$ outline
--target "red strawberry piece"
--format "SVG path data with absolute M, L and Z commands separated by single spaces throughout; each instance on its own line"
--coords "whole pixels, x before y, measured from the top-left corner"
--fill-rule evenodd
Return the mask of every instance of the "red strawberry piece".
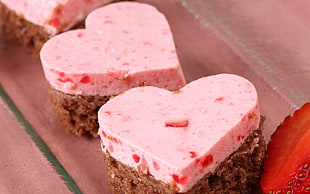
M 175 174 L 172 174 L 172 177 L 175 182 L 179 184 L 186 184 L 189 179 L 187 176 L 181 177 Z
M 68 78 L 58 78 L 57 80 L 60 82 L 69 82 L 73 83 L 72 79 Z
M 204 168 L 210 165 L 211 163 L 212 165 L 213 159 L 213 155 L 209 155 L 211 154 L 208 155 L 204 157 L 206 158 L 203 159 L 201 164 L 203 168 Z
M 81 83 L 85 84 L 90 82 L 90 77 L 89 76 L 85 76 L 80 80 L 80 84 Z
M 165 125 L 167 127 L 181 127 L 179 128 L 183 127 L 187 127 L 189 123 L 189 121 L 187 120 L 174 120 L 172 121 L 167 121 Z
M 159 164 L 155 162 L 153 162 L 153 166 L 155 170 L 159 170 L 160 168 Z
M 197 153 L 193 151 L 188 152 L 190 153 L 190 157 L 193 158 L 197 157 Z
M 140 161 L 140 157 L 138 155 L 134 154 L 133 153 L 132 157 L 136 164 L 137 163 Z
M 54 27 L 58 28 L 60 24 L 59 18 L 54 18 L 54 20 L 53 18 L 51 22 Z
M 267 148 L 267 157 L 264 164 L 264 171 L 262 175 L 261 183 L 262 191 L 269 194 L 276 193 L 310 193 L 310 103 L 306 103 L 301 109 L 297 110 L 294 114 L 287 116 L 283 122 L 272 135 Z

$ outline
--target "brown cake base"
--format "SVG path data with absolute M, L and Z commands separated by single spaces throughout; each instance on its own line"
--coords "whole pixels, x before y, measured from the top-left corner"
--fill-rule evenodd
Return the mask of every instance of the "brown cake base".
M 93 137 L 97 137 L 98 127 L 99 127 L 98 122 L 98 118 L 97 114 L 100 107 L 109 100 L 110 96 L 87 96 L 75 95 L 67 94 L 57 90 L 50 86 L 48 90 L 49 97 L 49 101 L 52 103 L 54 112 L 55 112 L 59 119 L 61 126 L 68 131 L 78 136 L 88 133 L 92 135 Z
M 16 12 L 11 10 L 4 5 L 4 4 L 0 2 L 0 20 L 2 20 L 2 29 L 5 40 L 12 42 L 15 42 L 22 45 L 28 50 L 32 52 L 37 57 L 42 46 L 50 37 L 50 35 L 41 27 L 30 22 L 26 20 L 21 16 L 16 14 Z
M 260 127 L 251 133 L 239 149 L 233 153 L 217 167 L 214 173 L 209 173 L 193 186 L 186 194 L 202 194 L 206 193 L 215 194 L 227 193 L 231 194 L 250 193 L 253 188 L 258 185 L 262 169 L 263 162 L 265 157 L 265 149 L 266 145 L 262 134 L 263 126 L 263 118 Z M 110 156 L 108 152 L 104 154 L 104 158 L 108 171 L 109 184 L 113 192 L 119 194 L 139 193 L 143 194 L 148 193 L 158 193 L 167 194 L 178 193 L 174 183 L 168 184 L 153 178 L 151 174 L 146 174 L 141 170 L 137 171 L 133 168 L 126 165 Z

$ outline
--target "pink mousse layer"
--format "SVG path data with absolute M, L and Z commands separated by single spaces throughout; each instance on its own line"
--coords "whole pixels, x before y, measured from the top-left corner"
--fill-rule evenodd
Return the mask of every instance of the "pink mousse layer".
M 181 193 L 188 190 L 200 179 L 209 172 L 213 172 L 218 165 L 241 145 L 249 134 L 259 126 L 260 116 L 257 93 L 253 85 L 247 80 L 239 76 L 228 74 L 220 74 L 212 76 L 201 78 L 188 84 L 177 92 L 172 92 L 151 86 L 134 88 L 112 99 L 100 108 L 98 118 L 100 127 L 99 132 L 102 142 L 103 151 L 107 151 L 116 159 L 136 169 L 140 166 L 148 168 L 149 173 L 157 179 L 167 183 L 175 182 Z
M 112 2 L 112 0 L 0 0 L 0 2 L 4 3 L 8 8 L 14 11 L 19 15 L 23 16 L 27 20 L 37 25 L 44 27 L 49 34 L 54 35 L 59 32 L 68 29 L 86 17 L 86 15 L 96 8 L 97 8 L 107 3 Z
M 45 76 L 48 82 L 56 89 L 70 94 L 93 95 L 109 96 L 118 94 L 130 88 L 143 85 L 150 85 L 165 88 L 171 90 L 177 89 L 185 85 L 185 81 L 176 51 L 172 35 L 168 24 L 165 17 L 155 8 L 149 5 L 145 4 L 130 2 L 121 2 L 112 4 L 98 9 L 91 13 L 86 20 L 86 29 L 69 31 L 56 36 L 49 40 L 43 47 L 40 54 Z

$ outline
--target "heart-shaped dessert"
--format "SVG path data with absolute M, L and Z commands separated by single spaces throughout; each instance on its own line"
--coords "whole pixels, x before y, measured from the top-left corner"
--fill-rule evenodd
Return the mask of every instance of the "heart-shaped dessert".
M 86 29 L 75 30 L 63 33 L 53 38 L 45 44 L 40 54 L 45 75 L 51 86 L 60 91 L 70 94 L 93 95 L 107 96 L 116 95 L 130 88 L 145 84 L 174 90 L 183 86 L 184 82 L 173 39 L 169 26 L 164 16 L 153 7 L 145 4 L 129 2 L 122 2 L 113 4 L 97 9 L 88 16 L 86 20 Z
M 24 47 L 33 52 L 37 57 L 42 46 L 47 40 L 55 35 L 80 25 L 87 15 L 93 10 L 113 1 L 114 0 L 47 0 L 49 1 L 41 0 L 0 0 L 0 18 L 2 26 L 3 37 L 11 41 L 21 43 Z
M 90 111 L 86 107 L 95 107 L 97 112 L 97 106 L 89 105 L 89 102 L 97 101 L 94 96 L 105 97 L 99 100 L 101 105 L 109 96 L 116 95 L 130 88 L 143 85 L 150 85 L 165 88 L 171 90 L 175 90 L 183 86 L 185 82 L 181 67 L 179 62 L 170 28 L 164 16 L 158 10 L 151 6 L 146 4 L 130 2 L 121 2 L 112 4 L 96 10 L 89 15 L 86 20 L 86 29 L 75 30 L 63 33 L 49 40 L 42 48 L 40 55 L 45 75 L 47 80 L 53 89 L 58 93 L 52 95 L 52 102 L 62 108 L 55 108 L 61 118 L 65 115 L 77 118 L 62 125 L 66 128 L 73 124 L 77 125 L 88 122 L 83 121 L 84 117 L 88 117 Z M 63 108 L 63 104 L 69 104 L 74 106 L 75 102 L 70 103 L 62 101 L 64 94 L 74 95 L 65 97 L 71 99 L 77 96 L 91 96 L 92 99 L 86 99 L 84 108 L 77 107 L 67 108 Z M 68 129 L 73 132 L 80 135 L 80 130 Z M 82 116 L 73 112 L 80 109 Z M 60 95 L 62 96 L 60 100 L 57 100 Z M 80 98 L 75 98 L 75 100 L 80 100 Z M 89 128 L 85 126 L 82 128 Z
M 100 108 L 98 115 L 99 125 L 99 134 L 102 140 L 103 150 L 117 161 L 138 171 L 143 171 L 152 175 L 155 179 L 171 185 L 175 185 L 178 192 L 186 192 L 191 188 L 208 173 L 214 173 L 215 169 L 229 156 L 237 150 L 251 133 L 259 127 L 260 117 L 257 94 L 253 85 L 247 80 L 239 76 L 228 74 L 221 74 L 199 79 L 190 83 L 181 89 L 173 92 L 150 86 L 134 88 L 112 99 Z M 249 150 L 259 147 L 259 141 L 264 139 L 256 137 L 252 141 Z M 120 175 L 116 175 L 114 169 L 111 180 L 113 181 Z M 256 170 L 251 169 L 252 173 Z

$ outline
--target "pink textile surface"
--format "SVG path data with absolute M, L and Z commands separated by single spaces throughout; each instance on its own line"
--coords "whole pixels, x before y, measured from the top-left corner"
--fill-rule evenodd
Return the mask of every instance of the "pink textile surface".
M 158 7 L 166 16 L 171 26 L 183 69 L 188 82 L 200 77 L 220 73 L 235 73 L 245 77 L 254 83 L 258 91 L 261 111 L 267 118 L 265 125 L 265 135 L 267 141 L 271 134 L 286 115 L 310 100 L 310 22 L 309 15 L 310 1 L 302 0 L 295 4 L 288 0 L 282 0 L 272 1 L 268 0 L 250 1 L 219 0 L 215 1 L 207 0 L 157 0 L 142 0 Z M 26 120 L 70 176 L 83 193 L 111 193 L 107 184 L 107 176 L 100 149 L 100 140 L 83 137 L 79 138 L 67 133 L 60 127 L 47 99 L 47 84 L 45 80 L 39 59 L 33 57 L 18 46 L 4 43 L 0 32 L 0 85 Z M 0 128 L 1 132 L 0 141 L 0 193 L 66 193 L 70 192 L 62 178 L 49 162 L 30 135 L 26 133 L 25 129 L 7 103 L 1 96 L 0 101 Z

